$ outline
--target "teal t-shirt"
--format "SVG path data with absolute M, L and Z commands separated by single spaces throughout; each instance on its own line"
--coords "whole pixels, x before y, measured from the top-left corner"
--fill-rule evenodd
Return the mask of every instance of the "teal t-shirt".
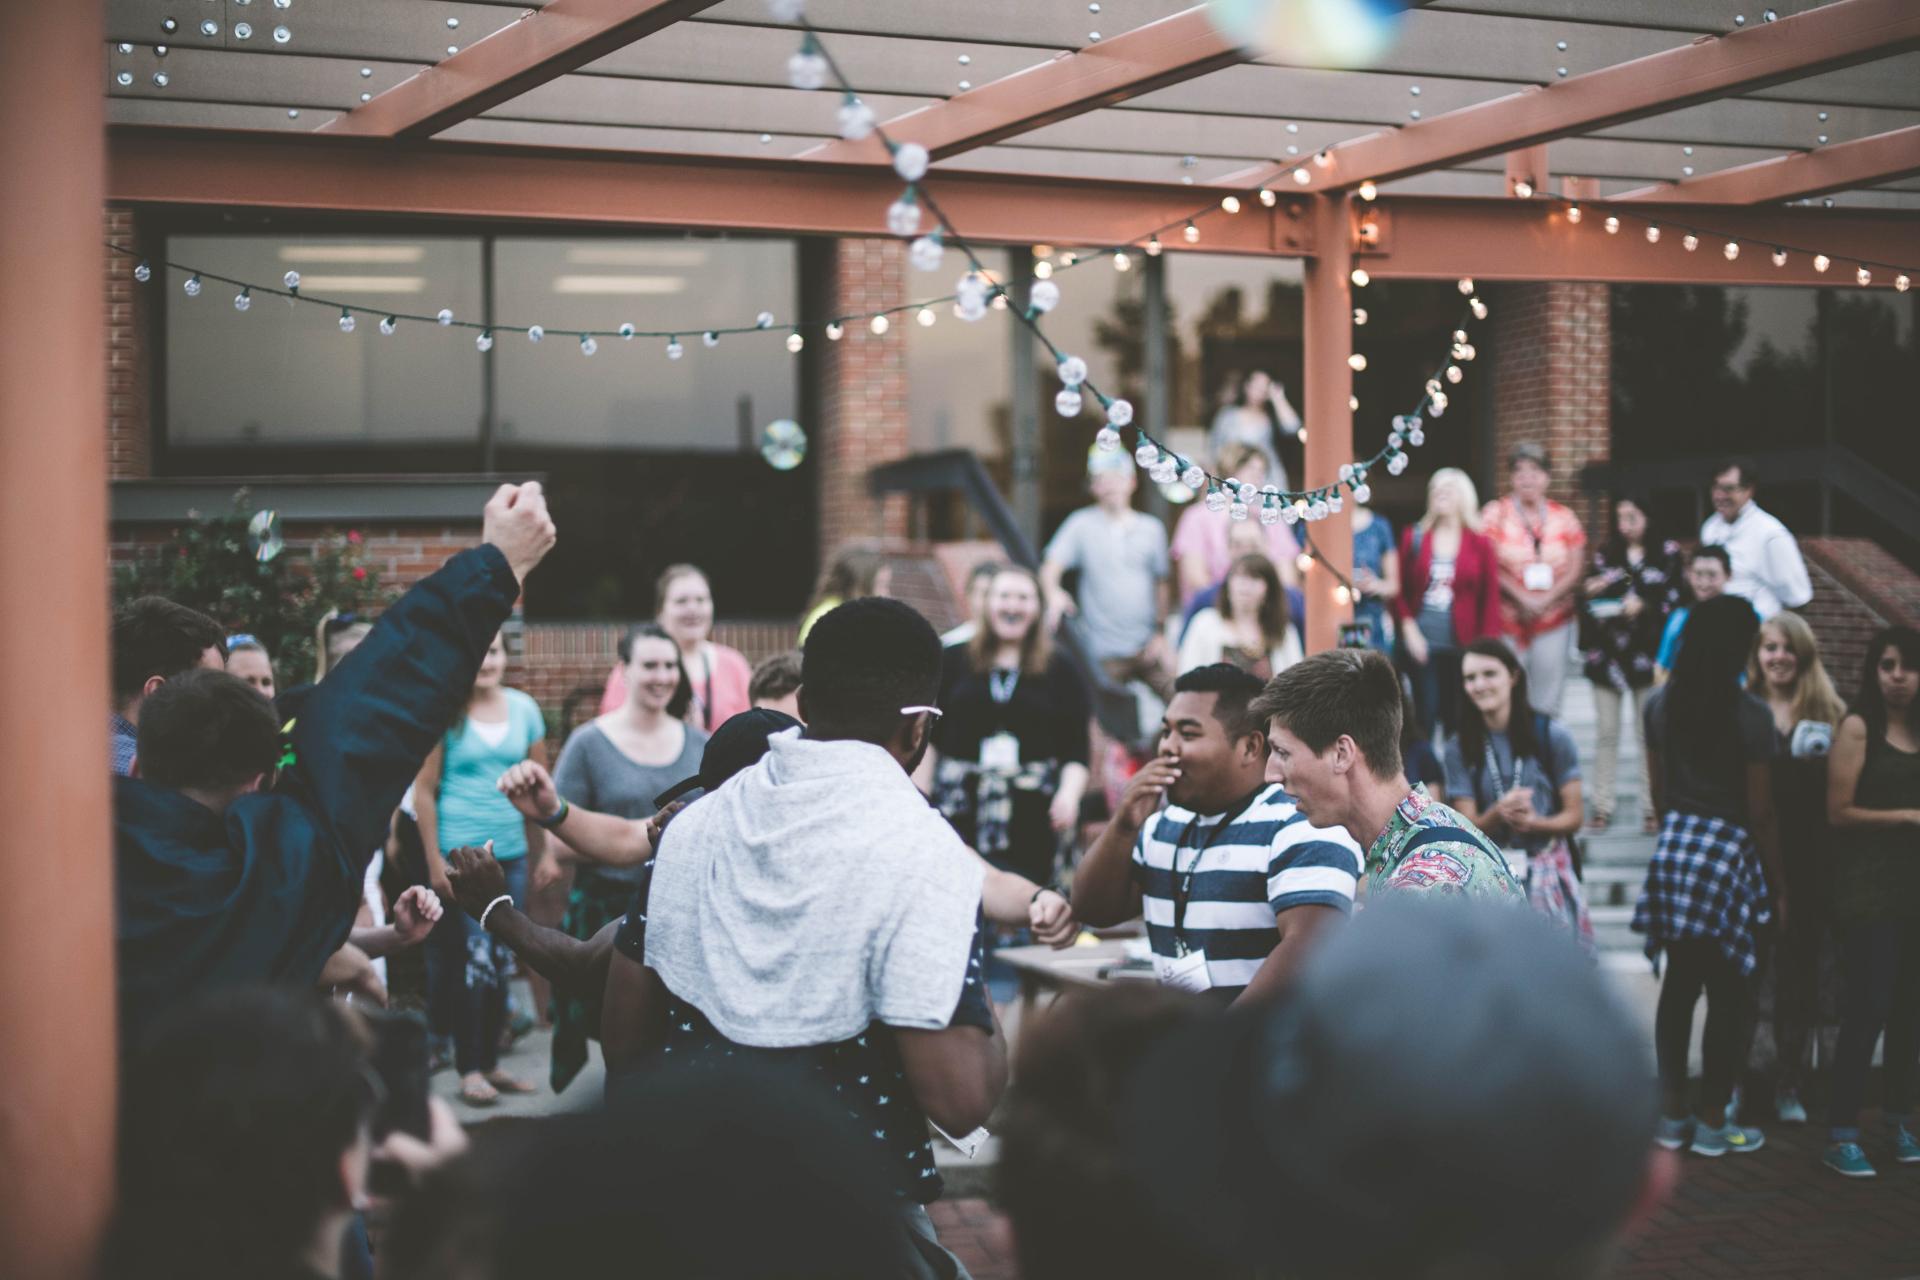
M 508 717 L 504 723 L 491 725 L 466 719 L 443 737 L 443 763 L 438 798 L 438 842 L 443 854 L 463 845 L 477 846 L 493 839 L 495 858 L 504 861 L 526 857 L 527 847 L 523 817 L 495 787 L 504 770 L 526 758 L 532 745 L 545 737 L 544 720 L 534 699 L 519 690 L 507 689 Z

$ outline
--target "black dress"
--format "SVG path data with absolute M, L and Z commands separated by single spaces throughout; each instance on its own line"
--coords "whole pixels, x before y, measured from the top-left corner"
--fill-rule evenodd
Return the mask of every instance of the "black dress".
M 940 699 L 943 715 L 934 729 L 933 744 L 941 759 L 936 772 L 935 801 L 963 839 L 991 863 L 1044 884 L 1051 879 L 1056 843 L 1049 814 L 1063 767 L 1069 764 L 1087 765 L 1089 749 L 1089 700 L 1078 675 L 1058 653 L 1039 676 L 1007 670 L 975 671 L 966 644 L 945 650 Z M 1017 744 L 1017 760 L 1006 757 L 1006 738 Z
M 1644 548 L 1642 559 L 1636 564 L 1627 557 L 1624 547 L 1610 541 L 1592 555 L 1587 576 L 1606 576 L 1608 584 L 1593 596 L 1583 599 L 1579 614 L 1579 638 L 1585 676 L 1594 684 L 1622 692 L 1649 687 L 1653 681 L 1656 656 L 1668 618 L 1681 599 L 1683 582 L 1679 544 L 1671 541 Z M 1628 595 L 1638 596 L 1643 607 L 1630 619 L 1620 609 Z

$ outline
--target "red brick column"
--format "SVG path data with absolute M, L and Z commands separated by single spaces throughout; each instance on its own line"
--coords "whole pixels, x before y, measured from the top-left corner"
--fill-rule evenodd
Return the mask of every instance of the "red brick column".
M 905 498 L 873 499 L 867 487 L 868 471 L 877 465 L 904 457 L 909 451 L 905 331 L 910 316 L 895 316 L 889 333 L 876 337 L 864 321 L 848 323 L 845 335 L 837 342 L 809 335 L 810 341 L 822 342 L 820 420 L 813 439 L 820 468 L 820 546 L 823 559 L 848 541 L 904 538 L 907 532 Z M 906 264 L 903 244 L 887 239 L 843 239 L 834 244 L 830 310 L 840 314 L 897 306 L 906 300 Z
M 1610 457 L 1611 432 L 1610 409 L 1611 359 L 1610 290 L 1605 284 L 1536 282 L 1497 286 L 1488 298 L 1492 307 L 1495 458 L 1491 459 L 1496 491 L 1505 487 L 1508 451 L 1520 440 L 1535 440 L 1547 448 L 1553 464 L 1552 496 L 1581 514 L 1591 540 L 1603 537 L 1608 523 L 1605 495 L 1582 494 L 1577 477 L 1588 463 L 1605 463 Z
M 108 444 L 108 478 L 112 480 L 145 479 L 152 474 L 150 375 L 146 337 L 152 318 L 151 291 L 165 287 L 164 271 L 156 265 L 154 281 L 142 286 L 132 274 L 140 258 L 107 250 L 103 255 L 107 312 Z M 139 250 L 135 214 L 131 209 L 109 205 L 104 212 L 104 234 L 109 243 L 120 248 Z

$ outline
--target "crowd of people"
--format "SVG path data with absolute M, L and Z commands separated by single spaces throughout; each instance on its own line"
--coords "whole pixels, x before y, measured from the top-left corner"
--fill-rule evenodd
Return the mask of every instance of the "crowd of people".
M 963 1276 L 925 1211 L 943 1190 L 935 1144 L 976 1151 L 990 1123 L 1002 1133 L 1001 1183 L 1025 1274 L 1367 1275 L 1597 1276 L 1618 1238 L 1663 1202 L 1683 1148 L 1710 1157 L 1762 1148 L 1737 1096 L 1765 987 L 1778 1051 L 1774 1116 L 1804 1123 L 1822 954 L 1837 953 L 1842 987 L 1824 1162 L 1850 1178 L 1920 1158 L 1908 1120 L 1920 1043 L 1920 633 L 1892 627 L 1873 638 L 1857 692 L 1844 703 L 1796 606 L 1811 594 L 1790 535 L 1754 503 L 1750 466 L 1723 467 L 1702 545 L 1686 556 L 1627 498 L 1593 552 L 1571 510 L 1549 500 L 1545 451 L 1518 447 L 1508 492 L 1482 508 L 1467 475 L 1436 472 L 1423 516 L 1398 536 L 1378 514 L 1355 527 L 1356 646 L 1305 656 L 1291 533 L 1194 508 L 1174 533 L 1133 507 L 1137 471 L 1123 455 L 1091 454 L 1092 504 L 1063 523 L 1038 567 L 983 563 L 967 579 L 968 620 L 945 636 L 889 592 L 886 558 L 861 548 L 835 557 L 802 624 L 802 648 L 755 665 L 717 640 L 706 574 L 679 564 L 659 576 L 655 619 L 627 629 L 596 717 L 573 730 L 549 767 L 542 709 L 509 685 L 501 625 L 557 534 L 538 484 L 503 486 L 484 511 L 482 543 L 416 585 L 377 619 L 323 620 L 315 681 L 283 689 L 263 646 L 175 603 L 142 598 L 115 615 L 112 712 L 124 1123 L 115 1267 L 123 1275 L 365 1276 L 520 1277 L 635 1256 L 675 1275 Z M 1664 971 L 1656 1027 L 1657 1091 L 1636 1034 L 1594 967 L 1578 839 L 1613 822 L 1623 710 L 1643 726 L 1653 857 L 1633 924 Z M 469 1109 L 539 1087 L 500 1067 L 518 1024 L 552 1023 L 551 1088 L 564 1089 L 601 1045 L 606 1107 L 475 1148 L 425 1082 L 444 1051 Z M 1062 1000 L 1007 1045 L 1005 946 L 1062 946 L 1139 918 L 1152 979 Z M 1104 741 L 1075 647 L 1156 713 L 1145 742 Z M 1601 709 L 1592 791 L 1558 707 L 1577 653 Z M 383 955 L 423 946 L 427 1017 L 388 1014 Z M 1240 478 L 1281 474 L 1237 418 L 1215 426 Z M 1883 1146 L 1862 1140 L 1873 1050 L 1884 1034 Z M 1582 1193 L 1544 1185 L 1572 1140 Z M 1687 1057 L 1700 998 L 1709 1008 L 1697 1091 Z M 1475 1195 L 1435 1196 L 1436 1181 L 1472 1167 Z M 1270 388 L 1248 387 L 1245 417 L 1281 413 Z

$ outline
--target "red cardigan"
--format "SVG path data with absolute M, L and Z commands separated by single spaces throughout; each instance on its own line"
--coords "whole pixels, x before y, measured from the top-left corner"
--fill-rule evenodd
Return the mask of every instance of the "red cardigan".
M 1504 631 L 1500 609 L 1497 556 L 1488 537 L 1463 527 L 1455 567 L 1453 617 L 1461 645 L 1489 636 L 1499 637 Z M 1400 544 L 1400 596 L 1396 604 L 1396 617 L 1409 623 L 1418 615 L 1429 581 L 1433 541 L 1422 535 L 1416 524 L 1403 529 Z M 1419 547 L 1415 551 L 1415 536 L 1419 536 Z

